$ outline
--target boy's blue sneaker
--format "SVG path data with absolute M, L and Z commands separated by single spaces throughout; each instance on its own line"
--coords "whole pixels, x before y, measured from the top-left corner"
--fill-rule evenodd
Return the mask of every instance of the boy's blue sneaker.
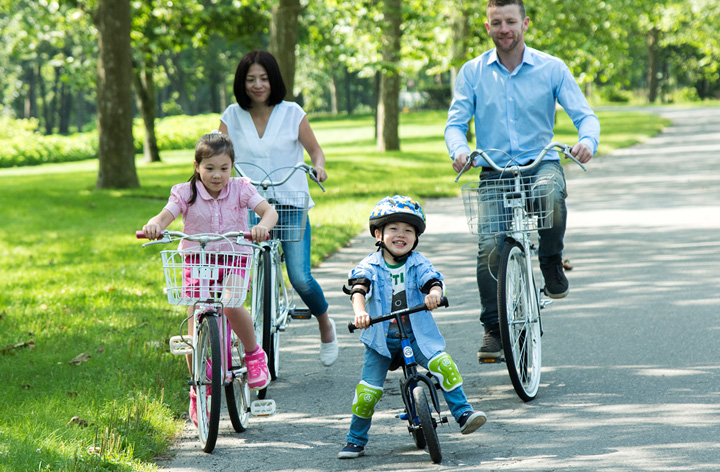
M 471 411 L 464 412 L 458 420 L 460 427 L 460 432 L 463 434 L 469 434 L 475 431 L 479 428 L 484 425 L 487 420 L 485 413 L 478 411 L 476 412 L 471 410 Z
M 338 454 L 338 459 L 347 459 L 356 458 L 364 455 L 364 447 L 348 442 L 342 450 Z

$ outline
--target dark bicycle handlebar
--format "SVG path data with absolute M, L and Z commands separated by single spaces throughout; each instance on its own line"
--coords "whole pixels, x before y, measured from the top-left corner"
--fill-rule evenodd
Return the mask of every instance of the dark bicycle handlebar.
M 423 303 L 415 306 L 393 312 L 377 317 L 370 319 L 370 325 L 372 325 L 384 321 L 395 318 L 399 316 L 403 316 L 421 311 L 427 310 L 427 306 Z M 438 306 L 445 307 L 449 307 L 449 302 L 447 297 L 443 296 Z M 353 322 L 348 322 L 348 328 L 351 333 L 358 329 Z

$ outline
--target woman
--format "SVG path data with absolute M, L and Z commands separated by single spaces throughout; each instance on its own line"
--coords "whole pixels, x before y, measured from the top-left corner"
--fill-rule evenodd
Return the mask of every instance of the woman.
M 303 149 L 308 152 L 320 183 L 326 180 L 325 156 L 312 131 L 305 113 L 299 105 L 284 100 L 286 89 L 275 58 L 266 51 L 254 51 L 244 55 L 237 68 L 234 81 L 234 94 L 238 103 L 229 106 L 222 115 L 219 130 L 231 137 L 236 153 L 238 162 L 244 161 L 251 162 L 258 167 L 246 166 L 242 170 L 254 180 L 260 180 L 277 169 L 290 167 L 304 160 Z M 304 238 L 300 241 L 282 243 L 289 278 L 292 285 L 318 321 L 321 338 L 320 359 L 323 365 L 330 366 L 335 362 L 338 352 L 334 321 L 327 315 L 328 305 L 321 288 L 312 276 L 310 266 L 311 226 L 308 219 L 305 223 Z M 296 172 L 290 180 L 278 188 L 282 190 L 310 192 L 305 174 Z M 281 171 L 273 175 L 280 177 L 286 175 Z M 310 208 L 314 205 L 311 199 Z

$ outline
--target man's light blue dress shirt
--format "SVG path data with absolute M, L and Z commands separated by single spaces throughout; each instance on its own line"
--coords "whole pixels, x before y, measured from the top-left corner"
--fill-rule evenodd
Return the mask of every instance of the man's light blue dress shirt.
M 523 152 L 542 148 L 553 140 L 556 108 L 556 103 L 562 106 L 569 115 L 578 131 L 579 141 L 584 144 L 595 154 L 599 143 L 600 124 L 567 66 L 559 59 L 543 52 L 525 46 L 522 63 L 511 73 L 500 63 L 495 48 L 463 65 L 458 74 L 455 86 L 455 95 L 449 110 L 445 133 L 446 144 L 452 159 L 463 153 L 471 153 L 466 140 L 469 120 L 474 116 L 475 122 L 476 149 L 500 149 L 514 157 Z M 525 164 L 538 154 L 530 153 L 519 160 L 519 164 Z M 558 160 L 557 152 L 553 150 L 545 159 Z M 497 163 L 502 166 L 508 162 L 507 157 L 503 155 L 504 160 Z M 499 158 L 499 152 L 490 157 Z

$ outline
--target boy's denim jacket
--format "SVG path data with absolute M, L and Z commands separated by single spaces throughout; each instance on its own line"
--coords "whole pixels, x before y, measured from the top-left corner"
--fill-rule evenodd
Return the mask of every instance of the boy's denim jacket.
M 366 299 L 366 310 L 372 318 L 391 313 L 392 291 L 392 285 L 390 273 L 382 256 L 382 250 L 368 256 L 360 262 L 358 266 L 349 272 L 348 279 L 365 278 L 371 280 L 371 286 Z M 428 259 L 417 252 L 413 251 L 405 262 L 406 272 L 405 289 L 408 307 L 424 303 L 425 294 L 421 292 L 422 287 L 432 279 L 443 280 L 442 274 L 436 271 Z M 432 315 L 429 311 L 422 311 L 408 315 L 418 345 L 424 356 L 429 359 L 434 355 L 445 350 L 445 343 Z M 391 357 L 386 338 L 390 323 L 390 320 L 371 325 L 361 333 L 360 340 L 368 347 L 386 357 Z

